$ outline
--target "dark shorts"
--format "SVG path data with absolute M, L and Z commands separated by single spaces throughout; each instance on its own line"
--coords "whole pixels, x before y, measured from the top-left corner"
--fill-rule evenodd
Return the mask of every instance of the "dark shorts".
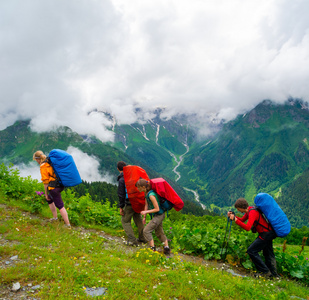
M 52 189 L 54 190 L 49 190 L 49 196 L 51 199 L 51 201 L 48 201 L 49 204 L 54 203 L 55 205 L 59 210 L 63 208 L 64 206 L 64 204 L 61 196 L 61 192 L 62 192 L 64 188 L 63 187 L 60 187 L 56 188 Z

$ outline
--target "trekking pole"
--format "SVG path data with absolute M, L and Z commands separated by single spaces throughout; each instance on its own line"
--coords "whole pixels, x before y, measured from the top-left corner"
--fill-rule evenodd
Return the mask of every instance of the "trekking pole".
M 221 255 L 220 255 L 222 259 L 222 257 L 223 249 L 225 248 L 227 252 L 227 248 L 230 237 L 231 231 L 232 221 L 228 216 L 227 218 L 227 223 L 225 233 L 224 239 L 221 250 Z M 228 237 L 226 242 L 226 246 L 224 248 L 224 244 L 226 239 L 228 228 L 229 223 L 230 223 L 229 230 L 229 232 Z

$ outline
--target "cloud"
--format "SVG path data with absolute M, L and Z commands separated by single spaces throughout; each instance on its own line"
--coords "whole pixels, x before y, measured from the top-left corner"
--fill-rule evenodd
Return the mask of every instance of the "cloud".
M 111 127 L 113 121 L 99 111 L 109 112 L 119 124 L 130 123 L 147 118 L 156 107 L 165 107 L 165 116 L 170 116 L 177 113 L 191 113 L 201 116 L 221 116 L 228 120 L 253 107 L 266 98 L 282 103 L 289 97 L 302 98 L 308 102 L 309 56 L 309 2 L 305 0 L 291 2 L 286 0 L 256 1 L 228 0 L 216 1 L 160 0 L 156 1 L 128 0 L 88 0 L 68 1 L 56 0 L 51 2 L 31 0 L 27 1 L 13 0 L 0 2 L 0 46 L 1 64 L 0 79 L 1 85 L 0 130 L 20 119 L 32 119 L 31 125 L 33 130 L 44 131 L 59 125 L 65 125 L 82 134 L 94 134 L 103 141 L 113 140 L 113 134 L 105 128 Z
M 90 156 L 78 149 L 74 147 L 70 146 L 66 151 L 71 154 L 74 160 L 80 174 L 82 180 L 89 182 L 98 181 L 102 181 L 110 183 L 115 184 L 115 181 L 111 175 L 107 173 L 103 174 L 100 173 L 99 168 L 100 164 L 97 158 L 93 156 Z M 36 179 L 41 182 L 41 178 L 39 166 L 36 162 L 32 162 L 28 164 L 15 165 L 14 167 L 18 169 L 21 177 L 26 177 L 30 176 L 32 179 Z
M 70 146 L 66 151 L 70 154 L 71 154 L 75 162 L 81 176 L 82 180 L 89 182 L 98 181 L 102 181 L 115 184 L 115 181 L 111 175 L 107 173 L 103 174 L 99 173 L 99 168 L 100 164 L 97 158 L 93 156 L 89 156 L 89 155 L 74 147 Z

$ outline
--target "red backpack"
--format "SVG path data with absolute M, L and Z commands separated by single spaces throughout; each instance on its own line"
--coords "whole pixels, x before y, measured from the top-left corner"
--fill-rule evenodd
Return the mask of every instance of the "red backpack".
M 182 200 L 171 186 L 162 178 L 154 178 L 156 179 L 151 179 L 150 182 L 152 189 L 161 197 L 169 201 L 173 206 L 176 211 L 180 211 L 183 207 L 184 206 L 184 202 Z
M 123 172 L 125 184 L 128 196 L 128 198 L 131 204 L 132 208 L 135 212 L 139 213 L 144 210 L 145 206 L 145 196 L 144 192 L 139 192 L 135 185 L 138 180 L 142 178 L 148 181 L 150 180 L 145 170 L 138 166 L 130 165 L 123 167 Z

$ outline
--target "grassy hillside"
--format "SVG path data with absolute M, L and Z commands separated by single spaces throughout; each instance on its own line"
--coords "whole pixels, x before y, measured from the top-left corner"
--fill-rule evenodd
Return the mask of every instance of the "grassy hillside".
M 287 299 L 294 297 L 307 300 L 308 288 L 296 282 L 283 279 L 276 281 L 260 280 L 249 277 L 233 276 L 218 264 L 199 260 L 195 263 L 191 262 L 189 258 L 175 253 L 170 257 L 166 257 L 158 252 L 154 253 L 145 248 L 135 248 L 122 245 L 121 240 L 102 231 L 105 228 L 87 229 L 77 226 L 70 231 L 64 228 L 61 223 L 50 223 L 45 219 L 39 216 L 35 216 L 17 208 L 9 207 L 2 204 L 0 216 L 0 255 L 1 259 L 0 276 L 0 297 L 6 299 L 16 299 L 20 297 L 33 297 L 41 299 L 87 299 L 91 298 L 87 293 L 103 292 L 99 299 L 235 299 Z M 18 282 L 22 288 L 16 292 L 10 291 L 13 285 Z M 236 267 L 235 274 L 240 274 Z
M 106 299 L 199 299 L 271 299 L 287 299 L 293 296 L 305 299 L 308 294 L 309 273 L 308 248 L 299 245 L 291 247 L 287 245 L 287 251 L 280 245 L 275 248 L 278 270 L 282 277 L 278 280 L 269 281 L 253 278 L 254 270 L 250 261 L 245 254 L 246 249 L 255 237 L 251 232 L 242 231 L 234 223 L 228 246 L 222 248 L 227 218 L 206 216 L 198 217 L 171 211 L 170 216 L 164 220 L 164 228 L 172 250 L 172 255 L 168 257 L 161 254 L 162 247 L 159 241 L 155 239 L 159 252 L 153 254 L 147 247 L 131 248 L 122 246 L 121 238 L 124 234 L 121 225 L 119 212 L 116 207 L 111 207 L 108 202 L 104 204 L 94 202 L 89 195 L 78 197 L 70 189 L 66 189 L 62 194 L 73 229 L 68 231 L 61 221 L 50 223 L 51 212 L 43 198 L 35 192 L 43 189 L 42 184 L 27 178 L 20 178 L 17 171 L 0 168 L 0 294 L 5 298 L 13 299 L 30 294 L 41 299 L 64 299 L 87 298 L 87 290 L 99 288 L 104 289 Z M 13 285 L 18 282 L 24 289 L 16 294 L 9 292 Z M 301 233 L 297 228 L 292 234 L 297 244 L 301 242 L 302 236 L 295 233 Z

